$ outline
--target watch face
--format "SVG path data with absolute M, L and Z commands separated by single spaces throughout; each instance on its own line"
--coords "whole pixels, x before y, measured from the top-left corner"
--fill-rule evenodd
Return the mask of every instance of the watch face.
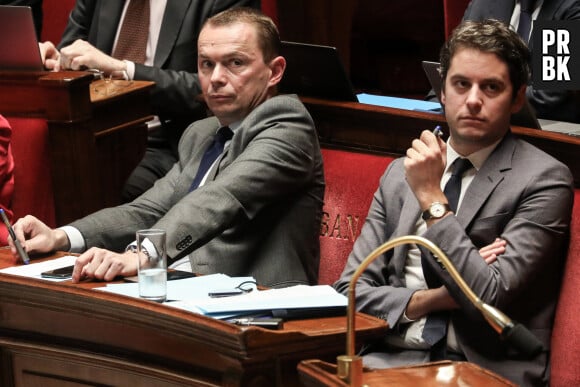
M 439 203 L 434 203 L 430 208 L 430 212 L 432 217 L 437 218 L 441 217 L 445 214 L 446 210 L 445 206 L 443 204 Z

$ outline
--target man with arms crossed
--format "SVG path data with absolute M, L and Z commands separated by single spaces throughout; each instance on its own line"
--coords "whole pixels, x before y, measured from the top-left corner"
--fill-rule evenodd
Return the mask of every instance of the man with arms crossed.
M 217 272 L 235 276 L 253 275 L 260 284 L 273 287 L 316 282 L 319 258 L 318 236 L 324 190 L 324 182 L 320 150 L 312 119 L 296 96 L 276 96 L 276 87 L 283 75 L 286 63 L 284 58 L 278 55 L 280 40 L 277 29 L 272 20 L 250 8 L 238 8 L 225 11 L 209 19 L 201 30 L 198 42 L 198 72 L 205 99 L 215 116 L 194 123 L 186 130 L 179 147 L 180 158 L 167 175 L 161 179 L 149 190 L 131 203 L 99 211 L 73 223 L 64 229 L 50 229 L 30 215 L 18 220 L 14 226 L 17 237 L 29 253 L 63 250 L 82 251 L 85 247 L 92 247 L 77 259 L 73 276 L 74 282 L 89 278 L 112 280 L 116 275 L 133 276 L 137 269 L 137 256 L 135 252 L 115 253 L 124 250 L 135 238 L 136 230 L 146 228 L 159 228 L 167 230 L 167 253 L 173 262 L 189 254 L 192 271 L 204 274 Z M 191 190 L 203 154 L 225 125 L 233 131 L 233 136 L 218 159 L 205 176 L 205 183 L 195 190 Z
M 465 359 L 491 370 L 521 385 L 546 385 L 549 377 L 549 347 L 552 325 L 567 244 L 567 235 L 573 199 L 572 177 L 567 167 L 531 145 L 514 137 L 509 128 L 510 114 L 522 107 L 529 71 L 527 63 L 529 52 L 524 42 L 504 24 L 496 21 L 464 22 L 457 28 L 442 49 L 440 58 L 443 84 L 442 100 L 451 135 L 446 143 L 429 131 L 424 131 L 408 150 L 406 156 L 391 163 L 382 178 L 364 226 L 342 275 L 335 285 L 338 290 L 345 292 L 353 272 L 365 257 L 378 246 L 393 238 L 410 234 L 421 235 L 433 242 L 445 252 L 466 282 L 483 301 L 498 308 L 528 328 L 543 344 L 545 350 L 530 360 L 507 346 L 463 294 L 448 274 L 425 249 L 423 253 L 415 246 L 405 245 L 391 250 L 378 259 L 363 273 L 357 287 L 357 307 L 362 311 L 386 320 L 391 328 L 385 340 L 367 351 L 365 364 L 377 368 L 442 359 Z M 456 158 L 467 158 L 472 165 L 462 174 L 458 210 L 450 212 L 444 188 L 455 168 Z M 447 333 L 439 342 L 429 345 L 423 333 L 426 322 L 437 312 L 447 312 Z M 496 238 L 504 240 L 500 256 L 488 260 L 489 247 L 499 243 Z M 439 283 L 427 287 L 431 277 Z

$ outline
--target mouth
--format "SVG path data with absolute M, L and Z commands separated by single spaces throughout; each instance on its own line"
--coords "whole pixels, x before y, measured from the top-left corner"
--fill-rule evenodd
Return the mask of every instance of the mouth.
M 208 96 L 208 100 L 209 99 L 216 102 L 226 102 L 232 100 L 233 97 L 229 96 L 230 95 L 218 94 L 211 94 Z
M 485 122 L 485 119 L 479 117 L 471 116 L 462 116 L 464 117 L 459 117 L 459 119 L 462 123 L 463 122 L 470 124 L 481 124 Z

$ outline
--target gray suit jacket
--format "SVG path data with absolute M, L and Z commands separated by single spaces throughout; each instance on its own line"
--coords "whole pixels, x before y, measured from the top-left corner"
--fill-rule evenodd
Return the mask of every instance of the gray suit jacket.
M 528 98 L 536 110 L 538 117 L 548 119 L 580 123 L 580 110 L 579 105 L 580 101 L 572 93 L 564 91 L 559 91 L 537 90 L 528 85 L 527 94 Z M 494 18 L 509 24 L 514 8 L 515 0 L 472 0 L 468 6 L 463 18 L 465 20 L 483 20 L 489 18 Z M 544 0 L 542 7 L 538 16 L 537 20 L 580 20 L 580 0 Z M 529 47 L 533 54 L 533 46 L 530 39 Z
M 457 216 L 446 217 L 428 229 L 423 236 L 432 241 L 446 253 L 467 283 L 483 301 L 504 311 L 507 315 L 523 324 L 549 348 L 553 318 L 567 245 L 567 237 L 573 199 L 572 177 L 567 167 L 536 148 L 508 134 L 495 149 L 478 172 L 466 192 Z M 448 274 L 431 258 L 431 266 L 453 297 L 460 305 L 460 309 L 452 312 L 452 319 L 460 346 L 468 360 L 487 368 L 523 385 L 545 384 L 549 353 L 545 352 L 528 362 L 505 345 L 476 309 L 470 304 Z M 355 269 L 372 250 L 392 238 L 412 234 L 421 210 L 414 195 L 405 181 L 403 159 L 398 159 L 388 167 L 375 194 L 367 219 L 336 288 L 344 293 Z M 414 290 L 405 287 L 404 271 L 408 246 L 404 245 L 390 251 L 370 265 L 362 276 L 357 288 L 357 308 L 369 314 L 385 319 L 394 330 L 403 329 L 397 324 Z M 498 236 L 508 241 L 505 253 L 488 266 L 479 254 L 478 249 L 492 242 Z M 416 362 L 424 358 L 422 351 L 414 351 L 417 355 Z
M 156 85 L 151 95 L 151 101 L 154 114 L 158 115 L 164 124 L 164 130 L 159 135 L 158 140 L 167 141 L 175 150 L 184 129 L 194 120 L 205 117 L 205 109 L 195 98 L 201 91 L 197 75 L 197 37 L 205 20 L 215 14 L 235 6 L 249 6 L 260 9 L 260 0 L 168 0 L 162 23 L 153 67 L 136 63 L 134 79 L 154 81 Z M 120 0 L 77 0 L 58 48 L 69 45 L 77 39 L 86 40 L 104 53 L 111 55 L 115 37 L 125 1 Z
M 167 230 L 167 249 L 169 257 L 176 260 L 189 253 L 194 273 L 223 273 L 234 276 L 253 275 L 260 284 L 273 287 L 304 283 L 315 284 L 318 272 L 319 252 L 318 237 L 324 191 L 324 180 L 320 150 L 312 119 L 303 105 L 295 96 L 277 96 L 266 101 L 249 114 L 236 131 L 220 162 L 212 169 L 205 185 L 190 193 L 188 191 L 204 152 L 211 142 L 220 123 L 213 117 L 196 122 L 186 130 L 179 147 L 180 158 L 167 175 L 156 182 L 153 188 L 131 203 L 99 211 L 71 224 L 83 233 L 87 246 L 96 246 L 121 251 L 135 239 L 135 231 L 144 228 L 161 228 Z

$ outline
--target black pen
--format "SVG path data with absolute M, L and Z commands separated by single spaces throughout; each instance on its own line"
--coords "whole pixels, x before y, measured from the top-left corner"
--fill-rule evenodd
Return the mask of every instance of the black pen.
M 433 133 L 434 135 L 441 138 L 443 135 L 443 131 L 442 133 L 441 127 L 442 126 L 438 125 L 434 128 Z
M 240 318 L 229 320 L 231 322 L 237 325 L 246 326 L 255 326 L 275 330 L 282 329 L 283 327 L 284 320 L 280 318 L 260 318 L 248 317 L 246 318 Z
M 0 209 L 0 214 L 5 224 L 17 250 L 19 255 L 24 263 L 25 264 L 29 264 L 30 260 L 27 253 L 26 252 L 23 248 L 18 239 L 17 239 L 13 229 L 3 209 Z

